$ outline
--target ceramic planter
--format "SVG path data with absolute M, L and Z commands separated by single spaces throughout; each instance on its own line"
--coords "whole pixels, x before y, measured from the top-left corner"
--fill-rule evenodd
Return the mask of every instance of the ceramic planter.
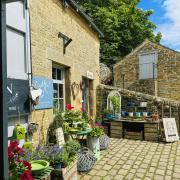
M 147 107 L 147 102 L 140 102 L 140 107 Z
M 100 150 L 99 137 L 94 137 L 88 136 L 88 140 L 87 138 L 88 142 L 88 146 L 90 150 L 94 153 L 97 160 L 101 159 L 100 158 Z
M 129 112 L 129 117 L 133 117 L 133 112 Z
M 148 113 L 147 112 L 143 112 L 143 116 L 146 117 L 148 116 Z
M 141 117 L 141 113 L 140 112 L 136 112 L 136 117 Z

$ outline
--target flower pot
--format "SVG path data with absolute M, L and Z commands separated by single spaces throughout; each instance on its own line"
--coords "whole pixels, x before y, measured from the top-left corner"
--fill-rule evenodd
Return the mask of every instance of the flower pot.
M 129 117 L 133 117 L 133 112 L 129 112 Z
M 148 113 L 147 112 L 143 112 L 143 116 L 146 117 L 148 116 Z
M 88 140 L 87 138 L 88 142 L 88 145 L 89 149 L 93 152 L 97 160 L 101 159 L 100 158 L 100 150 L 99 137 L 94 137 L 88 136 Z
M 119 120 L 121 119 L 121 113 L 115 113 L 115 118 Z
M 53 168 L 56 169 L 61 169 L 61 163 L 55 163 L 54 165 L 53 163 Z
M 140 112 L 136 112 L 136 117 L 141 117 L 141 113 Z
M 113 119 L 114 116 L 111 114 L 107 114 L 106 117 L 108 119 Z

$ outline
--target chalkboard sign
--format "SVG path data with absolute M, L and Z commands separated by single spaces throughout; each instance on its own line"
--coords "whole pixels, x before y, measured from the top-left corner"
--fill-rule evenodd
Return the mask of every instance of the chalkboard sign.
M 20 115 L 28 115 L 30 112 L 30 107 L 29 90 L 29 81 L 27 80 L 12 79 L 8 78 L 7 83 L 7 97 L 8 115 L 10 117 L 15 117 L 19 115 L 20 112 Z
M 163 122 L 165 134 L 166 140 L 168 142 L 178 141 L 179 139 L 179 138 L 176 125 L 175 118 L 163 118 Z
M 33 79 L 33 84 L 36 88 L 40 88 L 42 91 L 42 95 L 40 96 L 39 103 L 36 107 L 35 105 L 35 109 L 43 109 L 52 108 L 53 106 L 53 81 L 51 79 L 43 78 L 45 77 L 34 76 Z

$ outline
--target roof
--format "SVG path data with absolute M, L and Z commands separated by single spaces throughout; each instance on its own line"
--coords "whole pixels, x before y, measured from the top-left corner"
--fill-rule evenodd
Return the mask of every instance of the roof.
M 88 23 L 90 27 L 93 27 L 91 28 L 101 36 L 99 37 L 102 37 L 103 39 L 104 35 L 102 32 L 95 24 L 91 19 L 80 7 L 74 0 L 63 0 L 66 5 L 68 5 L 77 12 L 80 16 L 84 18 L 84 20 Z
M 108 79 L 112 78 L 112 73 L 110 69 L 111 68 L 106 67 L 108 66 L 102 63 L 100 63 L 100 79 L 102 83 L 105 83 Z
M 115 68 L 120 64 L 122 60 L 127 58 L 133 54 L 141 49 L 145 44 L 150 42 L 151 43 L 157 44 L 157 45 L 169 50 L 174 52 L 180 54 L 180 52 L 177 51 L 169 48 L 159 43 L 154 42 L 150 40 L 147 38 L 139 45 L 131 52 L 127 55 L 120 61 L 119 61 L 112 67 Z

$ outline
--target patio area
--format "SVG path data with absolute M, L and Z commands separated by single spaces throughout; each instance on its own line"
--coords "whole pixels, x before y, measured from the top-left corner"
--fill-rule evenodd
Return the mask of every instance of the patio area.
M 101 151 L 101 158 L 96 164 L 91 171 L 87 173 L 83 173 L 79 174 L 79 179 L 84 180 L 92 179 L 97 180 L 108 180 L 115 179 L 119 180 L 124 179 L 131 179 L 135 180 L 138 179 L 153 180 L 151 179 L 157 180 L 166 179 L 164 180 L 174 179 L 172 180 L 180 179 L 180 142 L 168 143 L 160 143 L 144 141 L 123 139 L 118 139 L 112 138 L 108 149 L 104 151 Z

